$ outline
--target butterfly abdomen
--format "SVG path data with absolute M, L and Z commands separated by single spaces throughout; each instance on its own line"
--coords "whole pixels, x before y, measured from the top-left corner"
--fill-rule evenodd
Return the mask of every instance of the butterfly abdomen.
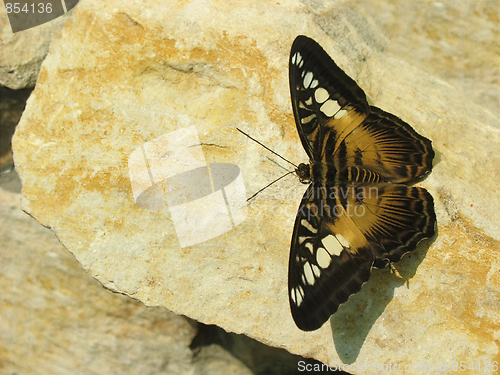
M 380 183 L 383 179 L 382 176 L 377 173 L 367 169 L 359 167 L 354 166 L 350 166 L 344 168 L 337 173 L 336 180 L 330 182 L 341 183 L 354 183 L 360 185 Z
M 375 172 L 361 167 L 352 166 L 341 168 L 334 162 L 314 161 L 308 165 L 303 164 L 304 175 L 307 174 L 308 179 L 305 178 L 297 172 L 302 181 L 309 180 L 321 185 L 329 183 L 346 183 L 367 184 L 372 184 L 381 182 L 383 180 L 382 176 Z M 306 172 L 306 167 L 310 169 Z

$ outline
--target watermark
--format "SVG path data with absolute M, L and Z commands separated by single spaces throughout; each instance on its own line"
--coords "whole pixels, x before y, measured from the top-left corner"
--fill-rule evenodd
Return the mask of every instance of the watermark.
M 9 20 L 10 25 L 13 32 L 14 33 L 32 28 L 53 20 L 72 10 L 80 0 L 45 0 L 17 1 L 13 2 L 4 0 L 4 4 Z
M 378 201 L 379 197 L 379 188 L 375 186 L 332 186 L 328 188 L 324 186 L 316 187 L 313 186 L 308 189 L 308 194 L 309 202 L 299 208 L 298 215 L 305 217 L 309 220 L 315 217 L 317 218 L 325 216 L 332 217 L 340 217 L 346 215 L 350 217 L 363 217 L 367 212 L 366 200 Z
M 312 198 L 321 199 L 325 198 L 328 199 L 333 199 L 338 198 L 345 201 L 348 199 L 357 201 L 361 201 L 365 199 L 371 199 L 373 198 L 378 199 L 379 195 L 379 188 L 376 186 L 335 186 L 337 185 L 328 187 L 324 186 L 315 187 L 310 189 L 310 195 Z
M 180 245 L 184 247 L 203 242 L 218 236 L 234 228 L 246 218 L 247 212 L 245 189 L 239 167 L 233 164 L 223 163 L 206 163 L 195 126 L 190 126 L 166 134 L 146 143 L 132 152 L 128 162 L 131 186 L 135 202 L 139 207 L 149 210 L 169 210 Z
M 298 361 L 298 370 L 306 372 L 317 372 L 340 371 L 355 373 L 361 371 L 372 372 L 385 372 L 389 373 L 398 372 L 406 372 L 410 371 L 426 373 L 432 373 L 467 372 L 496 372 L 500 369 L 497 361 L 470 361 L 445 361 L 433 364 L 427 363 L 407 363 L 409 364 L 378 363 L 375 361 L 370 361 L 358 362 L 350 364 L 345 364 L 333 361 L 328 364 L 318 363 L 313 364 L 302 361 Z

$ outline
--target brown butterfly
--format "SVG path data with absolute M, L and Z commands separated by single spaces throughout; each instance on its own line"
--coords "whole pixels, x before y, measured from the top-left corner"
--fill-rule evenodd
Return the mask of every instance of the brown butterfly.
M 404 254 L 415 249 L 421 240 L 434 235 L 436 219 L 432 197 L 424 188 L 405 185 L 431 172 L 434 154 L 430 140 L 420 135 L 401 119 L 378 108 L 368 105 L 364 92 L 352 79 L 345 74 L 316 42 L 304 36 L 298 36 L 292 45 L 289 66 L 289 77 L 292 103 L 297 129 L 303 146 L 310 159 L 309 164 L 301 164 L 295 170 L 302 182 L 310 183 L 301 201 L 293 231 L 289 264 L 289 298 L 293 319 L 300 329 L 308 331 L 319 329 L 338 308 L 368 280 L 373 267 L 381 268 L 400 260 Z

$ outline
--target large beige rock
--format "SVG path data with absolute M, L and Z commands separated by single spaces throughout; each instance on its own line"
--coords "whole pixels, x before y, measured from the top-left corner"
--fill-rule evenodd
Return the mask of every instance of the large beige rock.
M 430 2 L 389 0 L 387 1 L 363 1 L 362 6 L 378 26 L 389 35 L 390 42 L 385 45 L 388 51 L 428 72 L 441 78 L 463 92 L 469 100 L 486 108 L 500 117 L 500 70 L 498 66 L 498 56 L 500 49 L 500 2 L 487 0 Z
M 449 372 L 453 361 L 489 361 L 498 360 L 500 277 L 498 188 L 500 136 L 497 117 L 469 101 L 462 91 L 385 51 L 386 39 L 372 26 L 373 20 L 354 2 L 315 3 L 314 7 L 294 2 L 271 3 L 260 1 L 224 5 L 202 1 L 180 2 L 82 1 L 51 47 L 14 139 L 15 161 L 23 183 L 23 208 L 53 231 L 89 273 L 109 289 L 123 293 L 152 306 L 162 306 L 202 322 L 247 335 L 269 345 L 334 364 L 341 362 L 353 365 L 351 373 L 372 373 L 364 366 L 367 362 L 390 365 L 429 364 L 433 368 L 446 362 Z M 289 97 L 287 64 L 290 45 L 298 33 L 314 37 L 361 86 L 374 104 L 403 118 L 432 141 L 437 154 L 434 172 L 422 183 L 435 198 L 439 235 L 397 264 L 403 280 L 386 270 L 380 271 L 318 331 L 308 333 L 298 330 L 290 315 L 287 294 L 287 272 L 290 238 L 297 208 L 305 187 L 291 176 L 263 192 L 249 204 L 244 222 L 211 240 L 180 248 L 172 208 L 163 211 L 151 194 L 148 209 L 138 207 L 130 179 L 140 168 L 129 170 L 129 158 L 137 148 L 147 158 L 172 143 L 153 143 L 160 137 L 194 126 L 202 146 L 192 148 L 190 163 L 229 163 L 239 166 L 248 197 L 290 167 L 236 131 L 240 127 L 295 163 L 307 161 L 295 128 Z M 137 178 L 140 192 L 149 192 L 146 179 Z M 156 177 L 157 165 L 150 166 L 150 176 Z

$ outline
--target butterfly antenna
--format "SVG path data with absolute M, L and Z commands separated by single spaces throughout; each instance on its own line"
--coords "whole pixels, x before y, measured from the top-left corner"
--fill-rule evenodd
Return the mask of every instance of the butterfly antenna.
M 259 190 L 250 197 L 247 199 L 247 203 L 249 201 L 253 198 L 258 194 L 273 184 L 277 182 L 283 178 L 293 173 L 295 173 L 295 171 L 291 171 L 273 181 L 264 187 Z
M 238 128 L 236 128 L 237 130 L 255 142 L 263 147 L 269 151 L 282 159 L 288 163 L 292 165 L 296 168 L 298 168 L 297 165 L 296 165 L 283 157 L 263 144 L 259 141 L 255 139 L 243 131 Z M 277 180 L 273 182 L 270 185 L 275 182 L 277 181 Z M 287 174 L 293 173 L 294 172 L 291 172 Z M 287 175 L 288 174 L 285 175 L 281 177 L 283 177 Z

